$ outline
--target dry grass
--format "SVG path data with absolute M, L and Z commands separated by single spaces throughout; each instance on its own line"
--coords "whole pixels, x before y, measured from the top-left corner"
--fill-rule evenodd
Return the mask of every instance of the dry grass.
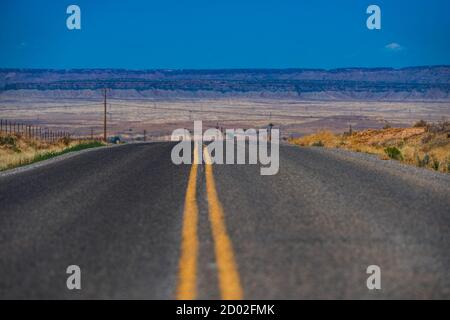
M 0 133 L 0 171 L 27 164 L 53 156 L 81 145 L 92 142 L 75 140 L 63 139 L 53 142 L 46 142 L 41 140 L 26 138 L 18 134 L 10 134 Z
M 409 164 L 432 169 L 443 172 L 450 172 L 450 122 L 441 122 L 441 123 L 430 125 L 422 123 L 417 126 L 410 128 L 389 128 L 377 130 L 370 129 L 358 132 L 339 134 L 335 134 L 328 131 L 324 131 L 303 137 L 289 140 L 292 143 L 301 146 L 321 146 L 329 148 L 341 148 L 358 152 L 362 152 L 379 155 L 383 159 L 395 159 Z

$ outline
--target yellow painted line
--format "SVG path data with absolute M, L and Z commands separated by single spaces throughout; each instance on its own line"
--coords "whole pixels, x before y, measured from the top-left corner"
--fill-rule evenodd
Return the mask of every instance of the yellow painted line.
M 222 299 L 227 300 L 239 300 L 243 299 L 243 291 L 241 286 L 240 279 L 235 260 L 231 240 L 227 234 L 224 216 L 223 209 L 218 197 L 215 184 L 212 167 L 212 161 L 206 149 L 204 149 L 205 170 L 206 178 L 206 184 L 209 213 L 209 217 L 211 225 L 215 249 L 215 253 L 218 270 L 219 285 Z
M 195 142 L 194 153 L 194 161 L 191 167 L 186 193 L 183 220 L 181 254 L 179 264 L 178 285 L 177 287 L 176 298 L 180 300 L 192 300 L 196 298 L 197 294 L 197 267 L 198 249 L 199 243 L 197 234 L 198 214 L 198 209 L 196 200 L 197 174 L 198 167 L 196 159 L 198 159 L 198 144 Z

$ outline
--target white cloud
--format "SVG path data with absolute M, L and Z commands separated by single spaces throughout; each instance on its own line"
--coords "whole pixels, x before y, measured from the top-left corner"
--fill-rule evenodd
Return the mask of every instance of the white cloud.
M 400 51 L 404 49 L 401 45 L 395 42 L 388 44 L 385 46 L 385 49 L 392 51 Z

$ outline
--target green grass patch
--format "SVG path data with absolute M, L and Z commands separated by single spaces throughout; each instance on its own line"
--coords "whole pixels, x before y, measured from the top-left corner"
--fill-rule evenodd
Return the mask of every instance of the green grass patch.
M 82 143 L 66 148 L 60 151 L 46 152 L 38 154 L 33 158 L 26 161 L 23 161 L 14 165 L 9 166 L 5 168 L 0 169 L 2 171 L 23 166 L 42 161 L 46 160 L 62 155 L 73 152 L 81 151 L 81 150 L 105 146 L 102 142 L 94 141 L 95 142 Z
M 72 152 L 80 151 L 86 149 L 104 146 L 104 144 L 96 141 L 97 142 L 85 143 L 79 144 L 62 150 L 57 152 L 48 152 L 36 155 L 29 163 L 32 163 L 49 159 L 58 156 Z
M 79 151 L 86 149 L 95 148 L 99 147 L 104 146 L 104 144 L 100 142 L 96 141 L 95 142 L 83 143 L 78 144 L 60 151 L 48 152 L 38 154 L 28 163 L 32 163 L 45 160 L 59 156 L 60 156 L 67 153 Z
M 394 147 L 389 147 L 384 150 L 386 154 L 387 154 L 390 159 L 401 161 L 403 160 L 403 157 L 401 152 L 398 148 Z

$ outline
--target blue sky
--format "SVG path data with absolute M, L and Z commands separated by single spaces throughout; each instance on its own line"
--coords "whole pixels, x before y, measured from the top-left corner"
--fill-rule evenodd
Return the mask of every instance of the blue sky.
M 398 67 L 424 65 L 450 64 L 450 0 L 213 0 L 52 0 L 2 0 L 0 4 L 0 67 L 37 68 L 117 68 L 140 69 L 167 68 L 179 69 L 228 68 L 301 68 L 374 67 Z M 369 31 L 366 27 L 366 8 L 371 4 L 380 5 L 382 12 L 382 30 Z M 66 26 L 66 8 L 71 4 L 79 5 L 82 12 L 82 30 L 69 31 Z

